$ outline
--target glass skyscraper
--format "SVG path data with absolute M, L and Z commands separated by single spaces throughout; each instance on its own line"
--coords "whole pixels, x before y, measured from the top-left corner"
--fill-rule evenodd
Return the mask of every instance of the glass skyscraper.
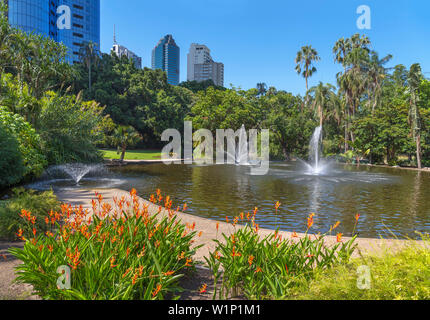
M 98 44 L 100 49 L 100 0 L 7 0 L 8 10 L 8 20 L 12 27 L 18 28 L 26 32 L 33 32 L 44 35 L 64 44 L 69 51 L 67 60 L 72 63 L 79 61 L 79 50 L 83 43 L 91 41 Z M 71 13 L 71 20 L 70 29 L 65 29 L 59 30 L 57 27 L 57 18 L 61 15 L 57 15 L 57 8 L 62 5 L 69 6 Z
M 167 80 L 169 84 L 174 85 L 178 85 L 180 77 L 180 48 L 176 44 L 172 36 L 173 35 L 167 35 L 161 39 L 155 47 L 152 52 L 152 69 L 161 69 L 167 73 Z

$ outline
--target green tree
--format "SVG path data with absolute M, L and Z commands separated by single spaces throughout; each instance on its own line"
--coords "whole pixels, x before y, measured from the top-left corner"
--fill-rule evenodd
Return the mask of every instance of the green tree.
M 87 42 L 85 42 L 81 47 L 79 53 L 79 57 L 81 62 L 85 65 L 88 70 L 88 87 L 89 91 L 91 91 L 92 79 L 91 72 L 92 74 L 92 67 L 97 65 L 99 57 L 99 53 L 98 46 L 97 44 L 91 41 Z
M 0 123 L 6 132 L 18 142 L 19 149 L 25 169 L 23 176 L 31 177 L 40 175 L 47 163 L 42 149 L 43 141 L 34 128 L 19 115 L 8 111 L 5 107 L 0 106 Z
M 24 176 L 26 170 L 23 162 L 22 155 L 19 149 L 19 143 L 15 137 L 11 135 L 4 127 L 4 126 L 0 121 L 0 190 L 4 188 L 17 183 L 21 181 Z
M 265 83 L 257 83 L 256 87 L 258 91 L 258 95 L 261 96 L 266 94 L 267 92 L 267 84 Z
M 336 106 L 335 103 L 336 95 L 334 91 L 335 89 L 334 85 L 328 84 L 324 85 L 321 81 L 318 86 L 311 88 L 309 91 L 313 98 L 313 104 L 314 108 L 317 113 L 319 119 L 319 123 L 322 128 L 324 121 L 334 110 Z
M 420 93 L 419 91 L 421 82 L 423 78 L 420 65 L 418 64 L 413 64 L 410 68 L 408 79 L 408 83 L 410 95 L 409 124 L 410 122 L 413 138 L 416 144 L 416 156 L 418 168 L 420 169 L 422 168 L 421 159 L 421 120 L 419 107 L 419 103 Z
M 47 157 L 49 164 L 58 164 L 74 162 L 97 162 L 102 160 L 102 156 L 97 149 L 97 143 L 102 140 L 103 133 L 101 124 L 103 120 L 103 108 L 97 103 L 93 101 L 86 102 L 82 101 L 81 95 L 76 96 L 70 95 L 63 95 L 53 92 L 48 92 L 42 99 L 42 108 L 37 129 L 40 134 L 44 144 L 43 152 Z
M 295 61 L 296 65 L 295 69 L 297 73 L 305 78 L 306 84 L 306 92 L 308 89 L 308 78 L 317 72 L 317 68 L 312 64 L 320 60 L 318 53 L 312 46 L 303 46 L 297 54 Z
M 119 155 L 121 152 L 120 161 L 122 162 L 125 156 L 127 148 L 135 146 L 142 138 L 140 134 L 131 126 L 120 126 L 116 128 L 111 138 L 112 144 L 117 146 Z

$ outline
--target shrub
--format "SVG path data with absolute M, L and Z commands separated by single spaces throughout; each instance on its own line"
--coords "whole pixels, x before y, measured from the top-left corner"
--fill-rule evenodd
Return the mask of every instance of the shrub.
M 41 174 L 47 163 L 41 149 L 42 142 L 39 136 L 29 123 L 25 121 L 23 117 L 8 111 L 5 107 L 0 107 L 0 124 L 9 135 L 15 138 L 19 146 L 19 151 L 21 154 L 25 168 L 24 175 L 31 175 L 36 176 Z
M 22 188 L 17 188 L 13 190 L 13 195 L 12 199 L 3 202 L 0 206 L 0 239 L 7 240 L 17 240 L 17 234 L 19 229 L 23 229 L 23 236 L 28 237 L 32 234 L 32 227 L 22 221 L 22 220 L 19 216 L 23 208 L 25 210 L 31 211 L 37 219 L 36 225 L 37 229 L 43 232 L 49 230 L 44 221 L 45 218 L 51 210 L 58 210 L 60 207 L 56 197 L 52 191 L 48 191 L 40 193 L 30 190 L 27 191 Z
M 171 205 L 169 197 L 165 198 L 165 204 L 169 209 L 169 215 L 163 218 L 159 214 L 149 215 L 148 206 L 140 203 L 135 191 L 131 191 L 131 199 L 114 199 L 115 205 L 113 209 L 109 204 L 104 203 L 101 195 L 97 195 L 98 201 L 93 200 L 93 212 L 79 208 L 74 209 L 64 204 L 60 213 L 51 213 L 49 223 L 53 228 L 52 233 L 42 234 L 38 231 L 35 237 L 27 241 L 23 249 L 10 249 L 11 253 L 24 263 L 18 267 L 18 282 L 30 284 L 34 287 L 35 293 L 46 299 L 90 299 L 94 300 L 119 299 L 161 299 L 178 291 L 178 279 L 182 277 L 185 270 L 193 268 L 192 257 L 196 249 L 191 247 L 195 233 L 177 221 L 175 212 L 170 209 Z M 71 289 L 61 290 L 57 288 L 57 280 L 59 276 L 56 269 L 61 266 L 69 266 L 71 270 Z M 25 212 L 24 219 L 32 221 L 31 213 Z M 161 192 L 158 192 L 156 202 L 162 200 Z
M 415 243 L 397 252 L 393 252 L 387 249 L 383 254 L 367 256 L 356 259 L 352 259 L 350 263 L 346 265 L 339 265 L 331 269 L 317 271 L 312 280 L 296 287 L 291 298 L 296 299 L 359 300 L 430 300 L 430 243 L 428 235 L 423 235 L 424 243 Z M 357 285 L 358 277 L 358 267 L 364 265 L 370 267 L 370 289 L 359 289 Z
M 3 127 L 2 123 L 0 123 L 0 185 L 0 189 L 14 184 L 19 182 L 23 177 L 25 173 L 25 169 L 21 153 L 19 149 L 19 144 L 15 137 L 11 136 Z
M 262 239 L 258 233 L 258 225 L 253 224 L 253 228 L 248 224 L 242 229 L 237 230 L 231 237 L 223 235 L 225 242 L 215 240 L 217 247 L 206 260 L 215 280 L 215 289 L 218 282 L 222 277 L 222 281 L 219 293 L 219 298 L 226 298 L 230 295 L 234 297 L 241 294 L 250 299 L 283 299 L 289 295 L 292 288 L 298 283 L 313 276 L 314 269 L 326 269 L 338 264 L 347 262 L 355 249 L 355 237 L 345 242 L 341 242 L 341 234 L 338 235 L 338 242 L 332 246 L 325 243 L 324 235 L 306 236 L 299 239 L 282 239 L 278 232 L 269 235 Z M 308 218 L 308 229 L 313 224 L 313 214 Z M 214 298 L 216 298 L 217 290 L 214 291 Z M 238 221 L 236 217 L 234 224 Z
M 103 108 L 99 107 L 97 103 L 93 102 L 82 102 L 80 97 L 70 96 L 61 96 L 53 92 L 48 92 L 42 100 L 42 110 L 39 118 L 38 129 L 42 138 L 45 143 L 43 150 L 48 160 L 49 164 L 60 164 L 74 162 L 97 162 L 102 160 L 102 157 L 95 145 L 102 139 L 102 116 Z

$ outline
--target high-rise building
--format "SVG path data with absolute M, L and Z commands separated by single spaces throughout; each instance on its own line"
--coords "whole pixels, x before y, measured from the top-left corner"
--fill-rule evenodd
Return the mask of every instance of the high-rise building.
M 142 58 L 137 55 L 136 54 L 125 47 L 121 45 L 117 44 L 114 44 L 112 50 L 118 57 L 126 56 L 128 58 L 133 60 L 134 64 L 137 69 L 141 69 L 142 67 Z
M 152 52 L 152 69 L 161 69 L 167 73 L 167 80 L 169 84 L 175 85 L 179 85 L 180 73 L 180 48 L 176 44 L 172 36 L 173 35 L 167 35 L 163 38 L 162 38 L 154 48 Z
M 68 56 L 67 58 L 69 62 L 77 62 L 79 59 L 79 50 L 84 42 L 95 42 L 100 48 L 100 0 L 7 0 L 8 10 L 8 19 L 11 26 L 22 30 L 26 32 L 33 32 L 44 35 L 64 44 L 68 49 Z M 67 6 L 70 10 L 70 28 L 58 29 L 57 20 L 62 14 L 57 14 L 57 9 L 61 6 Z
M 141 70 L 142 66 L 142 58 L 137 55 L 124 46 L 118 44 L 116 40 L 115 24 L 114 27 L 114 35 L 113 40 L 114 44 L 112 48 L 112 51 L 120 58 L 125 55 L 128 59 L 132 59 L 136 68 Z
M 221 63 L 214 62 L 210 54 L 210 50 L 207 46 L 199 44 L 193 43 L 190 47 L 188 55 L 187 72 L 187 81 L 196 81 L 200 82 L 208 80 L 212 80 L 216 86 L 224 86 L 224 65 Z

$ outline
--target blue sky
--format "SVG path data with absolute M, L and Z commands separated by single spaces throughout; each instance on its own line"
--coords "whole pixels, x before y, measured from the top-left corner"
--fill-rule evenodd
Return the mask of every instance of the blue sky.
M 259 82 L 264 82 L 271 86 L 298 94 L 303 94 L 305 90 L 305 80 L 296 74 L 294 61 L 297 51 L 304 45 L 312 45 L 319 53 L 321 60 L 316 66 L 319 72 L 310 79 L 310 87 L 320 81 L 335 83 L 335 76 L 342 68 L 333 62 L 332 48 L 336 40 L 364 30 L 357 29 L 356 22 L 359 16 L 356 12 L 359 5 L 368 5 L 371 10 L 372 25 L 370 29 L 363 32 L 371 38 L 373 48 L 382 56 L 391 53 L 394 57 L 388 66 L 393 66 L 401 63 L 408 66 L 418 61 L 430 78 L 430 0 L 309 0 L 305 1 L 277 0 L 149 0 L 101 0 L 101 47 L 103 52 L 109 52 L 113 42 L 113 25 L 116 25 L 117 41 L 142 57 L 144 66 L 151 67 L 151 51 L 161 37 L 171 33 L 181 50 L 181 81 L 186 80 L 186 57 L 190 44 L 194 42 L 204 44 L 210 48 L 214 60 L 225 63 L 225 86 L 233 85 L 245 89 L 253 87 Z

